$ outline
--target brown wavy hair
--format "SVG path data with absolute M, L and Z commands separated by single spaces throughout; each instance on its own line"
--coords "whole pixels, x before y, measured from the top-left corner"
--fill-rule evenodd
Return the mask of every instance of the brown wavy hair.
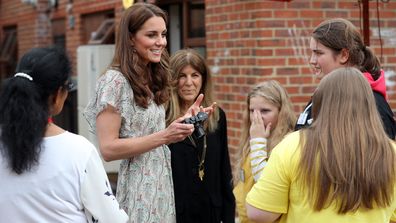
M 120 71 L 128 81 L 133 91 L 135 100 L 138 105 L 147 109 L 149 100 L 153 98 L 154 102 L 159 105 L 165 103 L 169 98 L 169 56 L 165 48 L 163 52 L 159 63 L 152 63 L 144 64 L 141 57 L 134 49 L 132 45 L 132 38 L 141 28 L 146 21 L 151 18 L 156 16 L 164 19 L 165 23 L 167 23 L 167 15 L 163 10 L 153 4 L 143 3 L 135 3 L 134 5 L 124 11 L 119 25 L 119 29 L 117 35 L 117 40 L 115 46 L 115 53 L 112 62 L 110 66 Z
M 194 69 L 199 72 L 202 76 L 202 86 L 199 92 L 204 94 L 204 98 L 201 104 L 203 107 L 207 107 L 211 105 L 214 101 L 212 89 L 211 76 L 210 71 L 207 65 L 205 60 L 196 50 L 192 49 L 183 49 L 178 51 L 172 56 L 170 60 L 171 78 L 171 99 L 168 104 L 167 109 L 167 116 L 166 120 L 167 126 L 176 119 L 184 114 L 181 113 L 181 109 L 182 103 L 181 99 L 177 91 L 178 91 L 177 87 L 180 74 L 183 69 L 184 68 L 189 65 Z M 213 113 L 210 115 L 206 126 L 209 132 L 214 132 L 217 128 L 219 117 L 219 112 L 216 108 Z
M 334 55 L 339 55 L 344 48 L 349 52 L 349 56 L 346 64 L 350 66 L 354 66 L 363 72 L 369 72 L 373 77 L 376 81 L 380 75 L 381 71 L 380 63 L 378 59 L 370 49 L 364 45 L 363 39 L 357 28 L 349 21 L 345 19 L 339 18 L 332 19 L 326 20 L 321 23 L 313 30 L 312 37 L 317 41 L 325 46 L 329 48 L 333 51 Z
M 393 200 L 395 177 L 395 152 L 390 140 L 384 131 L 371 88 L 361 72 L 355 68 L 339 68 L 324 77 L 321 81 L 312 98 L 313 105 L 312 109 L 314 121 L 311 126 L 301 131 L 300 135 L 302 146 L 301 158 L 299 164 L 299 177 L 305 186 L 309 200 L 313 206 L 314 210 L 319 211 L 333 203 L 337 205 L 338 213 L 342 214 L 355 211 L 360 208 L 371 209 L 378 207 L 382 208 L 390 205 Z

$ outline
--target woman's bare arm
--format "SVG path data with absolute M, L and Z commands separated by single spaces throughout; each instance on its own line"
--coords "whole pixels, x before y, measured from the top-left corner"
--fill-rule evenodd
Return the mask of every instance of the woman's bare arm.
M 96 129 L 101 153 L 104 160 L 108 161 L 131 158 L 132 157 L 148 151 L 161 145 L 180 141 L 182 140 L 193 132 L 194 128 L 192 124 L 183 124 L 179 122 L 183 119 L 176 120 L 167 128 L 158 132 L 146 136 L 131 138 L 119 138 L 119 133 L 121 126 L 121 116 L 113 107 L 109 106 L 101 112 L 97 117 L 96 122 Z

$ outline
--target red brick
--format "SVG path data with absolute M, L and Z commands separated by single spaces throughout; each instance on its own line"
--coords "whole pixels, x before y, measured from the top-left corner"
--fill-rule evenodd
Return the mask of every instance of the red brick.
M 283 48 L 281 49 L 275 49 L 275 54 L 273 55 L 278 56 L 293 56 L 294 53 L 293 49 L 289 48 Z
M 276 75 L 298 75 L 299 73 L 298 74 L 298 70 L 297 68 L 287 67 L 283 67 L 279 68 L 276 68 L 275 71 Z
M 310 99 L 310 96 L 293 96 L 291 99 L 292 103 L 296 103 L 300 102 L 304 103 L 308 103 Z
M 284 58 L 260 58 L 258 59 L 257 60 L 257 65 L 262 66 L 272 66 L 276 65 L 280 66 L 284 66 L 286 65 L 285 60 Z
M 289 19 L 293 19 L 297 18 L 299 14 L 298 11 L 294 10 L 293 11 L 291 10 L 282 10 L 280 11 L 274 11 L 274 14 L 275 18 L 282 18 Z
M 285 87 L 286 91 L 288 92 L 289 96 L 294 95 L 300 93 L 299 88 L 300 87 Z
M 328 10 L 335 9 L 336 7 L 336 3 L 334 2 L 313 2 L 313 8 L 325 9 Z
M 323 18 L 323 14 L 324 12 L 320 10 L 319 11 L 309 10 L 301 10 L 300 13 L 300 15 L 306 18 Z
M 304 85 L 307 84 L 311 84 L 315 83 L 313 81 L 313 75 L 311 76 L 304 76 L 300 75 L 295 77 L 291 77 L 289 78 L 290 82 L 289 83 L 293 85 L 298 85 L 300 86 L 304 84 Z

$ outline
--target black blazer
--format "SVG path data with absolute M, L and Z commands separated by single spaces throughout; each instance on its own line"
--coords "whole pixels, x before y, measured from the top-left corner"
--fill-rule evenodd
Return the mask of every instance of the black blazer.
M 206 222 L 204 223 L 216 222 L 233 223 L 235 220 L 235 199 L 232 192 L 232 178 L 227 140 L 227 126 L 225 112 L 219 108 L 220 118 L 218 122 L 218 127 L 215 132 L 207 134 L 207 144 L 206 155 L 204 164 L 205 168 L 203 182 L 198 178 L 198 165 L 199 159 L 202 155 L 203 143 L 203 138 L 195 140 L 197 147 L 196 149 L 188 137 L 184 141 L 168 145 L 171 151 L 171 159 L 175 198 L 177 222 L 187 223 L 190 222 Z
M 376 91 L 373 91 L 374 96 L 375 98 L 377 109 L 380 115 L 384 129 L 388 136 L 390 138 L 394 140 L 396 135 L 396 123 L 394 117 L 394 115 L 389 105 L 386 100 L 382 94 Z
M 389 105 L 386 100 L 382 94 L 376 91 L 372 91 L 375 99 L 377 109 L 379 114 L 382 121 L 382 124 L 387 135 L 393 140 L 395 140 L 396 132 L 396 123 L 394 117 L 394 115 Z M 301 122 L 297 121 L 297 123 L 295 126 L 295 130 L 298 130 L 305 127 L 310 126 L 308 125 L 312 124 L 307 122 L 312 118 L 312 106 L 308 106 L 312 104 L 312 101 L 310 101 L 305 108 L 305 109 L 303 113 L 301 113 L 299 119 L 304 120 Z M 304 112 L 308 115 L 305 116 L 303 114 Z

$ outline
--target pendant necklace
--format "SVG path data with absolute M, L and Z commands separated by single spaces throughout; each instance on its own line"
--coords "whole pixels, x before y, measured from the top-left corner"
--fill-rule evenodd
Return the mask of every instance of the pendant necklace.
M 203 181 L 204 173 L 204 164 L 206 153 L 207 144 L 206 140 L 206 136 L 204 136 L 204 143 L 201 157 L 198 156 L 198 163 L 199 161 L 198 168 L 198 175 L 201 181 Z M 195 148 L 198 149 L 197 144 L 196 144 L 194 139 L 190 136 L 188 136 L 189 139 Z

